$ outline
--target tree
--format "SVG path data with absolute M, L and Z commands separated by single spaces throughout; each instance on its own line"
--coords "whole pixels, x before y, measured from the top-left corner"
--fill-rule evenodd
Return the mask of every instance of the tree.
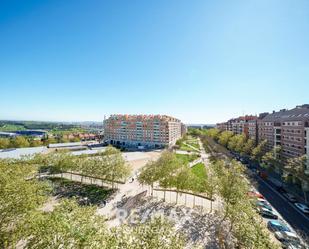
M 118 248 L 129 249 L 152 249 L 156 248 L 171 249 L 177 249 L 184 248 L 185 242 L 182 234 L 176 231 L 170 223 L 165 220 L 158 219 L 150 220 L 143 224 L 139 223 L 132 227 L 127 225 L 123 225 L 112 229 L 107 229 L 104 216 L 96 215 L 96 207 L 81 207 L 74 201 L 64 200 L 52 212 L 46 213 L 40 211 L 34 212 L 30 218 L 32 222 L 26 224 L 19 238 L 27 239 L 27 247 L 36 249 L 47 248 L 69 248 L 114 249 Z
M 263 155 L 261 160 L 262 164 L 262 166 L 266 167 L 269 170 L 273 170 L 274 168 L 278 168 L 282 165 L 282 161 L 280 157 L 281 149 L 281 147 L 280 146 L 276 146 L 273 150 L 267 152 Z
M 102 154 L 101 160 L 105 163 L 102 164 L 106 167 L 106 171 L 107 173 L 106 178 L 112 182 L 112 188 L 114 188 L 115 181 L 121 181 L 126 179 L 130 174 L 130 169 L 126 164 L 121 154 L 120 150 L 117 149 L 111 146 L 109 146 Z
M 30 144 L 26 138 L 22 136 L 18 136 L 16 137 L 11 139 L 10 146 L 10 147 L 17 148 L 29 147 L 30 145 Z
M 153 162 L 153 161 L 148 163 L 142 170 L 139 176 L 139 180 L 142 184 L 146 184 L 151 186 L 153 192 L 153 187 L 155 182 L 160 182 L 160 185 L 166 188 L 167 187 L 171 187 L 173 183 L 172 184 L 172 179 L 174 172 L 183 164 L 176 158 L 175 154 L 167 151 L 164 151 L 158 160 Z M 164 200 L 165 198 L 165 191 L 164 193 Z
M 30 141 L 30 147 L 35 147 L 42 146 L 42 142 L 40 140 L 36 140 L 32 139 Z
M 309 180 L 307 176 L 306 178 L 306 172 L 305 172 L 308 166 L 308 157 L 305 155 L 302 156 L 288 159 L 287 163 L 284 166 L 284 170 L 285 170 L 291 174 L 292 174 L 292 176 L 308 184 Z M 305 192 L 308 190 L 306 188 L 305 190 L 302 184 L 302 188 L 305 199 L 307 199 L 307 196 Z
M 224 131 L 219 135 L 218 140 L 218 142 L 225 147 L 227 147 L 227 145 L 230 140 L 233 136 L 234 135 L 233 132 L 229 131 Z
M 255 141 L 251 139 L 248 139 L 246 143 L 244 145 L 242 152 L 245 155 L 250 156 L 254 147 L 255 143 Z
M 37 167 L 33 165 L 24 163 L 24 162 L 17 160 L 0 160 L 0 234 L 0 248 L 8 248 L 8 245 L 12 245 L 15 241 L 16 230 L 20 229 L 21 224 L 28 219 L 28 215 L 34 210 L 38 208 L 46 199 L 46 195 L 45 194 L 48 189 L 44 183 L 38 181 L 33 177 L 36 173 Z
M 251 159 L 260 162 L 262 158 L 265 153 L 266 148 L 267 140 L 264 140 L 261 142 L 252 150 Z
M 7 138 L 0 138 L 0 149 L 5 149 L 9 148 L 10 144 L 10 140 Z
M 243 150 L 244 146 L 246 143 L 247 139 L 245 135 L 243 134 L 239 135 L 238 134 L 238 138 L 237 143 L 235 149 L 235 151 L 241 154 L 243 154 Z
M 243 146 L 246 140 L 245 136 L 243 135 L 233 135 L 235 136 L 231 137 L 228 143 L 228 149 L 234 151 L 235 151 L 240 153 Z
M 272 243 L 269 236 L 262 223 L 261 219 L 254 210 L 250 201 L 247 195 L 248 190 L 248 185 L 244 178 L 244 167 L 239 163 L 234 160 L 225 165 L 224 161 L 219 161 L 212 165 L 215 174 L 218 179 L 218 193 L 224 202 L 224 208 L 221 221 L 219 224 L 219 234 L 222 234 L 223 230 L 226 234 L 232 233 L 234 240 L 230 240 L 230 243 L 234 244 L 234 246 L 228 245 L 228 247 L 243 248 L 249 248 L 266 249 L 279 248 Z
M 217 129 L 215 128 L 211 128 L 213 129 L 209 129 L 205 131 L 205 134 L 215 140 L 217 139 L 220 133 L 221 132 Z

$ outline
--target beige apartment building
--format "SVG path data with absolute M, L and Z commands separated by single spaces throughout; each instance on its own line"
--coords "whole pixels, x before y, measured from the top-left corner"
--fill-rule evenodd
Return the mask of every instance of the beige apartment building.
M 112 115 L 104 121 L 104 140 L 110 144 L 117 146 L 129 148 L 139 147 L 150 148 L 172 147 L 181 136 L 185 129 L 180 120 L 170 116 L 164 115 Z

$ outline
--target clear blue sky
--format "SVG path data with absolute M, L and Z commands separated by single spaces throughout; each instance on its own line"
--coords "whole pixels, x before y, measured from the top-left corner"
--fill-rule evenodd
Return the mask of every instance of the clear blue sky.
M 0 119 L 47 120 L 79 121 L 84 120 L 102 120 L 105 114 L 120 113 L 136 114 L 140 113 L 167 114 L 177 117 L 188 123 L 215 123 L 243 113 L 250 114 L 293 107 L 298 104 L 309 103 L 309 0 L 235 0 L 231 1 L 181 0 L 113 0 L 107 1 L 79 0 L 24 1 L 0 0 Z

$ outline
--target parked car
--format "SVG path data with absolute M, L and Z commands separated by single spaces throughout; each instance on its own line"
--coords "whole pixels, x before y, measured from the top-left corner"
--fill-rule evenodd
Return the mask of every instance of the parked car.
M 280 232 L 285 231 L 290 232 L 290 230 L 283 222 L 275 220 L 272 220 L 267 223 L 267 225 L 268 229 L 273 232 Z
M 267 209 L 271 211 L 272 211 L 272 207 L 265 201 L 257 201 L 256 204 L 258 207 L 262 207 Z
M 295 203 L 295 206 L 304 213 L 307 214 L 309 214 L 309 207 L 307 205 L 300 203 Z
M 287 198 L 290 202 L 294 203 L 298 201 L 297 200 L 295 196 L 291 194 L 287 193 L 284 193 L 283 196 Z
M 256 191 L 250 191 L 247 193 L 249 197 L 252 197 L 264 199 L 264 196 L 258 192 Z
M 293 241 L 289 241 L 287 242 L 283 242 L 281 246 L 282 246 L 283 249 L 306 249 L 306 247 L 300 242 Z
M 273 211 L 269 210 L 268 209 L 263 207 L 259 207 L 258 210 L 259 214 L 264 217 L 267 218 L 274 219 L 278 219 L 278 217 Z
M 281 232 L 275 232 L 275 237 L 280 241 L 284 243 L 292 242 L 296 242 L 300 243 L 300 239 L 299 238 L 296 234 L 292 232 L 283 231 Z

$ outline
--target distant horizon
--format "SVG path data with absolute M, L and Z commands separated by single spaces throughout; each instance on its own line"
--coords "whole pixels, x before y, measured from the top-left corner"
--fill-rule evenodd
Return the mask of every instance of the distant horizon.
M 230 0 L 214 1 L 203 0 L 155 1 L 72 1 L 50 0 L 8 1 L 0 1 L 0 87 L 1 91 L 0 106 L 0 119 L 15 120 L 37 120 L 55 122 L 81 122 L 85 120 L 102 121 L 105 114 L 118 113 L 160 113 L 176 117 L 186 123 L 219 123 L 234 117 L 291 108 L 308 101 L 309 85 L 309 1 L 304 0 L 294 1 L 264 0 L 256 1 Z
M 298 103 L 291 107 L 282 107 L 277 109 L 267 110 L 262 111 L 258 113 L 244 113 L 237 115 L 232 116 L 224 120 L 213 122 L 186 122 L 181 119 L 175 115 L 173 115 L 162 113 L 155 113 L 151 114 L 143 113 L 113 113 L 116 114 L 139 115 L 167 115 L 181 120 L 181 122 L 187 125 L 215 125 L 215 124 L 227 121 L 230 119 L 242 116 L 251 115 L 255 116 L 259 116 L 259 114 L 266 113 L 272 113 L 273 111 L 277 112 L 283 109 L 287 109 L 287 110 L 295 108 L 296 106 L 308 104 L 306 103 Z M 15 119 L 1 118 L 0 116 L 0 121 L 9 121 L 24 122 L 22 121 L 29 122 L 41 122 L 62 123 L 83 123 L 90 122 L 99 123 L 104 121 L 104 116 L 107 118 L 111 115 L 114 115 L 112 114 L 107 114 L 109 115 L 103 115 L 103 119 L 101 120 L 50 120 L 30 119 Z

